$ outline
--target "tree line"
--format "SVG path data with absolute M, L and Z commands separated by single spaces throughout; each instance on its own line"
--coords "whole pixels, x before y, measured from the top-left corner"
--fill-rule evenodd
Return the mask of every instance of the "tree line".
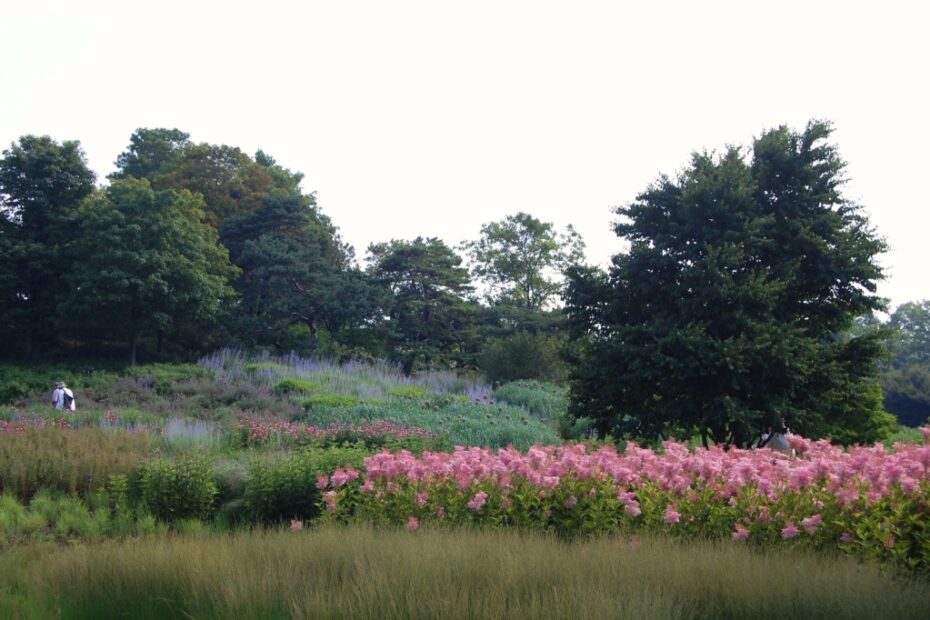
M 829 139 L 832 127 L 814 120 L 801 132 L 782 127 L 763 132 L 749 147 L 697 153 L 677 176 L 661 176 L 632 202 L 616 209 L 615 233 L 630 244 L 605 270 L 583 264 L 583 239 L 569 226 L 564 232 L 523 212 L 483 225 L 479 239 L 453 247 L 434 237 L 372 243 L 362 265 L 313 197 L 299 188 L 303 174 L 286 169 L 261 150 L 251 157 L 233 146 L 194 143 L 178 129 L 138 129 L 106 182 L 98 186 L 78 142 L 24 135 L 0 158 L 0 330 L 6 358 L 25 359 L 122 353 L 130 360 L 186 358 L 222 346 L 295 351 L 345 359 L 371 357 L 394 360 L 410 373 L 429 368 L 480 369 L 495 382 L 529 377 L 569 382 L 573 415 L 590 419 L 598 434 L 652 439 L 697 434 L 706 441 L 749 446 L 765 430 L 791 429 L 844 442 L 879 439 L 892 421 L 883 404 L 910 422 L 927 415 L 927 303 L 905 304 L 885 323 L 871 317 L 887 308 L 875 289 L 883 275 L 876 258 L 886 248 L 860 208 L 842 195 L 845 164 Z
M 110 355 L 123 350 L 130 361 L 185 358 L 219 346 L 272 349 L 343 358 L 376 357 L 398 361 L 408 373 L 429 368 L 487 368 L 501 380 L 527 373 L 554 378 L 564 373 L 557 352 L 565 327 L 556 307 L 563 269 L 582 257 L 583 241 L 570 227 L 564 234 L 525 212 L 483 226 L 481 239 L 454 249 L 435 237 L 371 244 L 363 267 L 311 194 L 301 190 L 302 173 L 287 170 L 261 150 L 252 157 L 232 146 L 192 143 L 188 134 L 176 129 L 138 129 L 104 185 L 98 185 L 77 141 L 58 142 L 47 136 L 23 136 L 0 158 L 0 260 L 5 266 L 0 277 L 0 331 L 8 358 L 39 359 L 67 355 Z M 505 360 L 512 339 L 536 352 L 526 358 Z M 457 249 L 471 257 L 474 269 L 468 270 Z M 486 282 L 486 294 L 478 295 L 473 280 Z

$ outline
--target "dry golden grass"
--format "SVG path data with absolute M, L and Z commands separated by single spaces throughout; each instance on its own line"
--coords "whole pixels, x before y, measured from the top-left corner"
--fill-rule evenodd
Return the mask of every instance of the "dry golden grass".
M 679 543 L 646 539 L 636 547 L 619 538 L 568 543 L 542 536 L 500 531 L 438 530 L 403 531 L 329 527 L 310 531 L 265 531 L 148 538 L 6 557 L 0 572 L 0 611 L 15 617 L 130 618 L 593 618 L 930 618 L 930 583 L 889 576 L 846 559 L 784 553 L 756 553 L 737 544 Z

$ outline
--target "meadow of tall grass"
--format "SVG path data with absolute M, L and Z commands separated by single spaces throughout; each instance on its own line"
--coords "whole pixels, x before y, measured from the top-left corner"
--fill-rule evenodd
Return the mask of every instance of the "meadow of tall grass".
M 734 545 L 703 542 L 678 543 L 652 538 L 603 537 L 568 543 L 551 537 L 495 530 L 381 530 L 363 527 L 329 527 L 307 530 L 241 532 L 225 535 L 204 533 L 178 537 L 157 536 L 65 548 L 44 547 L 0 557 L 0 613 L 6 617 L 31 618 L 346 618 L 496 618 L 608 618 L 715 619 L 738 618 L 923 619 L 930 616 L 930 583 L 892 576 L 845 558 L 790 552 L 754 551 Z

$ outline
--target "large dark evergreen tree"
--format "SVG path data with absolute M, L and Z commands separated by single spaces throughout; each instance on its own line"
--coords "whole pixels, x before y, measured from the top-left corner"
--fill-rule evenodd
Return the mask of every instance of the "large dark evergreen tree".
M 630 251 L 614 256 L 609 273 L 579 267 L 571 273 L 566 306 L 574 333 L 582 344 L 573 375 L 571 411 L 595 419 L 598 432 L 653 438 L 698 432 L 707 440 L 747 446 L 765 429 L 787 427 L 810 436 L 830 436 L 839 441 L 870 441 L 880 436 L 888 421 L 882 411 L 876 364 L 882 350 L 880 334 L 867 331 L 853 338 L 845 337 L 855 318 L 883 306 L 874 286 L 881 273 L 875 258 L 886 246 L 872 231 L 860 209 L 840 194 L 844 164 L 828 140 L 832 129 L 824 122 L 813 122 L 800 134 L 783 127 L 766 132 L 754 142 L 750 158 L 734 147 L 719 156 L 695 153 L 689 167 L 676 178 L 662 177 L 627 206 L 618 209 L 617 234 L 631 243 Z

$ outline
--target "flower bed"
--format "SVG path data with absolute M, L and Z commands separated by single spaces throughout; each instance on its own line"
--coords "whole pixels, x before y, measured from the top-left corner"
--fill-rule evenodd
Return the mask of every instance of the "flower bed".
M 794 435 L 789 440 L 799 456 L 793 458 L 768 450 L 747 450 L 714 448 L 691 451 L 683 444 L 667 441 L 661 454 L 632 444 L 620 455 L 611 446 L 588 450 L 584 444 L 531 448 L 526 454 L 512 448 L 496 450 L 457 447 L 453 453 L 425 452 L 419 459 L 408 452 L 381 452 L 365 460 L 366 475 L 355 480 L 351 471 L 320 482 L 330 518 L 341 520 L 366 520 L 404 525 L 411 529 L 434 522 L 490 524 L 548 530 L 571 536 L 593 532 L 662 532 L 674 537 L 730 538 L 748 543 L 806 545 L 822 549 L 834 549 L 895 563 L 914 571 L 930 572 L 930 436 L 930 428 L 924 428 L 925 445 L 898 443 L 890 453 L 881 446 L 842 449 L 823 441 L 811 441 Z

